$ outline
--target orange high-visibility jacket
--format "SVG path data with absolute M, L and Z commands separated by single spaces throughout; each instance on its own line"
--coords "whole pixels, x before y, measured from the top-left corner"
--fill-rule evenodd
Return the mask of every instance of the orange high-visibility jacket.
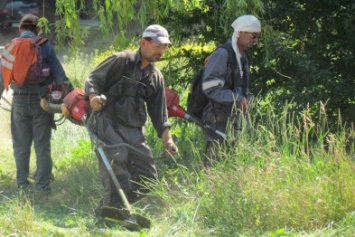
M 37 52 L 34 38 L 16 38 L 6 45 L 5 45 L 1 60 L 2 64 L 2 71 L 4 87 L 7 91 L 9 86 L 13 81 L 17 86 L 22 86 L 26 79 L 30 66 L 37 61 Z

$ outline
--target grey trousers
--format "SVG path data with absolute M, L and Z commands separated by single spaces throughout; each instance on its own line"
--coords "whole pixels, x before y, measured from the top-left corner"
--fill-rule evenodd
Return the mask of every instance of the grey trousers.
M 98 114 L 95 120 L 95 127 L 94 131 L 100 140 L 101 140 L 107 145 L 119 145 L 116 147 L 104 147 L 104 152 L 111 165 L 112 169 L 128 199 L 128 201 L 132 203 L 138 200 L 140 196 L 137 192 L 145 193 L 149 191 L 141 184 L 147 181 L 157 179 L 157 172 L 150 147 L 146 142 L 144 127 L 137 128 L 127 127 L 112 121 L 104 115 Z M 96 149 L 96 154 L 98 159 L 100 176 L 104 189 L 103 199 L 101 200 L 99 205 L 118 207 L 122 207 L 122 201 L 120 198 L 116 188 L 100 156 Z
M 33 142 L 36 156 L 37 175 L 36 180 L 35 189 L 39 191 L 49 191 L 52 171 L 51 143 L 50 145 L 51 135 L 52 115 L 44 111 L 40 106 L 40 101 L 37 95 L 14 95 L 13 98 L 11 114 L 11 128 L 14 154 L 17 171 L 17 183 L 19 187 L 29 185 L 28 177 L 29 175 L 31 148 Z

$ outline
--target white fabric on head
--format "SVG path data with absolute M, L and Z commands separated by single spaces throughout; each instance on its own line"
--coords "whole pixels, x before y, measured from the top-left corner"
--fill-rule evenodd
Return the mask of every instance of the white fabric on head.
M 261 25 L 260 21 L 254 16 L 252 15 L 245 15 L 238 17 L 231 25 L 234 29 L 234 31 L 232 37 L 232 46 L 236 54 L 236 58 L 239 66 L 241 76 L 243 76 L 243 72 L 241 64 L 241 54 L 237 46 L 237 41 L 239 36 L 239 32 L 261 32 Z
M 249 32 L 261 32 L 261 26 L 260 22 L 255 16 L 251 15 L 244 15 L 239 17 L 230 25 L 234 28 L 234 32 L 238 32 L 242 31 Z

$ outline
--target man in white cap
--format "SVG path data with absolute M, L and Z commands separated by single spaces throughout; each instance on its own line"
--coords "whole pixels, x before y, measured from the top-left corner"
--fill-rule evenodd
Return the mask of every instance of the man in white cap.
M 125 50 L 114 54 L 105 59 L 88 77 L 85 84 L 85 92 L 92 110 L 96 111 L 94 131 L 99 138 L 108 145 L 120 145 L 115 147 L 105 147 L 105 153 L 120 184 L 128 199 L 132 203 L 142 197 L 142 193 L 150 191 L 140 184 L 145 181 L 158 178 L 152 152 L 146 141 L 144 125 L 146 121 L 148 112 L 157 134 L 163 141 L 166 151 L 173 155 L 177 154 L 177 148 L 170 133 L 170 124 L 168 117 L 165 95 L 165 85 L 163 76 L 159 69 L 153 63 L 158 61 L 171 44 L 168 32 L 164 27 L 155 24 L 147 27 L 143 32 L 139 49 L 135 51 Z M 103 197 L 95 211 L 96 215 L 105 217 L 104 207 L 124 208 L 123 203 L 107 170 L 97 151 L 100 175 L 104 188 Z M 103 101 L 101 95 L 107 96 L 107 101 Z
M 252 15 L 244 15 L 237 18 L 231 25 L 234 29 L 232 37 L 224 46 L 216 49 L 210 56 L 205 66 L 202 88 L 205 95 L 209 98 L 209 102 L 204 109 L 202 120 L 207 124 L 210 125 L 223 132 L 227 132 L 227 124 L 231 124 L 234 131 L 238 131 L 238 117 L 234 116 L 240 112 L 247 112 L 251 96 L 249 91 L 250 77 L 250 72 L 249 57 L 246 51 L 257 43 L 259 39 L 261 31 L 261 25 L 258 19 Z M 206 169 L 210 168 L 212 161 L 219 160 L 218 156 L 217 147 L 225 142 L 223 138 L 210 130 L 206 129 L 205 133 L 207 141 L 206 148 L 206 157 L 204 164 Z

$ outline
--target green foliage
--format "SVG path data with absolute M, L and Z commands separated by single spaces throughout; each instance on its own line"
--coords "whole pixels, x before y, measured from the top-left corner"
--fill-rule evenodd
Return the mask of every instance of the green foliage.
M 352 88 L 355 83 L 353 69 L 354 69 L 352 57 L 354 50 L 354 45 L 350 43 L 354 35 L 354 29 L 350 30 L 348 26 L 354 26 L 354 5 L 352 1 L 314 1 L 310 4 L 306 1 L 287 2 L 281 1 L 269 1 L 267 22 L 276 31 L 271 35 L 273 40 L 263 39 L 255 55 L 253 64 L 259 67 L 253 75 L 255 83 L 254 91 L 261 91 L 262 96 L 273 92 L 273 103 L 281 109 L 285 101 L 294 101 L 294 111 L 301 111 L 309 106 L 314 113 L 319 110 L 319 102 L 326 103 L 329 119 L 335 124 L 342 121 L 336 120 L 339 108 L 345 122 L 353 122 L 354 102 L 355 98 Z M 268 64 L 264 64 L 264 48 L 267 44 L 273 51 Z
M 41 17 L 38 22 L 38 27 L 40 27 L 44 33 L 49 33 L 50 31 L 49 26 L 49 22 L 47 18 L 43 17 Z
M 95 57 L 93 59 L 92 64 L 96 66 L 106 59 L 108 57 L 111 55 L 123 50 L 135 50 L 139 47 L 135 45 L 137 43 L 135 39 L 130 40 L 124 39 L 122 39 L 118 45 L 120 45 L 119 47 L 115 46 L 111 46 L 106 50 Z
M 74 87 L 84 88 L 84 82 L 87 77 L 92 70 L 94 69 L 95 63 L 94 59 L 96 59 L 98 54 L 98 52 L 96 51 L 90 54 L 85 54 L 81 52 L 77 52 L 77 53 L 64 56 L 64 62 L 66 74 L 68 75 L 70 80 Z
M 80 23 L 80 19 L 79 14 L 82 8 L 78 8 L 78 2 L 70 0 L 56 0 L 56 15 L 60 16 L 61 20 L 55 22 L 55 26 L 57 37 L 59 44 L 63 44 L 65 42 L 69 42 L 72 47 L 70 48 L 75 51 L 79 47 L 83 46 L 84 42 L 83 39 L 87 38 L 88 30 L 86 27 L 82 27 Z M 83 4 L 80 6 L 84 6 Z
M 231 143 L 231 147 L 220 151 L 224 161 L 219 163 L 208 173 L 200 172 L 201 166 L 191 166 L 188 170 L 185 165 L 178 165 L 175 172 L 165 170 L 162 181 L 157 184 L 153 192 L 163 200 L 164 204 L 158 205 L 168 210 L 169 215 L 167 219 L 171 220 L 171 224 L 177 232 L 185 232 L 187 228 L 194 228 L 196 236 L 204 236 L 200 231 L 202 226 L 209 234 L 205 236 L 265 236 L 264 233 L 271 233 L 271 236 L 298 236 L 296 232 L 302 230 L 308 232 L 341 222 L 349 215 L 355 206 L 353 198 L 355 191 L 353 184 L 355 182 L 353 152 L 347 153 L 346 144 L 349 139 L 353 139 L 353 131 L 341 128 L 337 134 L 327 133 L 327 128 L 313 121 L 313 117 L 304 111 L 304 120 L 300 122 L 292 119 L 292 113 L 286 107 L 282 116 L 276 116 L 273 111 L 263 115 L 263 121 L 253 121 L 251 128 L 244 127 L 236 144 Z M 184 144 L 179 148 L 188 150 L 192 148 Z M 200 152 L 192 153 L 198 161 Z M 261 113 L 256 109 L 251 114 Z M 308 138 L 312 133 L 313 141 Z M 186 225 L 179 225 L 182 221 Z M 171 233 L 168 229 L 165 233 Z
M 213 0 L 198 1 L 194 0 L 179 2 L 167 0 L 163 1 L 93 1 L 89 8 L 84 6 L 83 1 L 63 0 L 56 1 L 57 14 L 63 18 L 57 22 L 57 32 L 59 38 L 68 38 L 72 47 L 83 45 L 82 39 L 86 37 L 86 31 L 81 29 L 78 23 L 78 16 L 88 8 L 93 9 L 92 13 L 99 18 L 99 26 L 104 36 L 113 35 L 115 47 L 122 42 L 125 36 L 130 36 L 130 29 L 133 22 L 138 22 L 142 28 L 151 23 L 159 23 L 167 27 L 174 44 L 179 50 L 188 40 L 203 45 L 220 45 L 230 38 L 232 33 L 231 24 L 237 16 L 244 14 L 254 14 L 262 21 L 262 38 L 257 47 L 253 47 L 249 52 L 253 59 L 252 84 L 252 92 L 264 97 L 268 96 L 274 107 L 281 112 L 284 103 L 292 101 L 290 105 L 296 113 L 309 107 L 314 114 L 319 110 L 319 101 L 327 105 L 327 113 L 333 124 L 347 122 L 353 122 L 355 101 L 353 89 L 355 83 L 353 59 L 354 46 L 351 42 L 354 37 L 354 15 L 355 8 L 351 0 L 339 1 L 317 1 L 310 3 L 306 1 L 290 1 L 286 3 L 280 0 L 268 1 L 255 0 L 251 1 Z M 191 54 L 187 51 L 182 50 L 175 56 L 184 58 L 185 62 L 184 67 L 190 67 L 190 71 L 194 72 L 199 68 L 196 64 L 206 56 L 206 52 Z M 195 73 L 178 73 L 184 69 L 170 64 L 164 72 L 175 80 L 170 83 L 177 85 L 186 86 L 187 76 Z M 340 110 L 343 120 L 337 120 L 338 109 Z
M 216 47 L 213 43 L 204 45 L 199 44 L 193 41 L 187 41 L 184 45 L 180 46 L 173 47 L 166 52 L 163 60 L 167 61 L 166 66 L 161 68 L 164 75 L 167 86 L 173 88 L 178 91 L 181 96 L 187 93 L 186 88 L 189 87 L 196 72 L 203 67 L 205 59 L 213 50 Z

